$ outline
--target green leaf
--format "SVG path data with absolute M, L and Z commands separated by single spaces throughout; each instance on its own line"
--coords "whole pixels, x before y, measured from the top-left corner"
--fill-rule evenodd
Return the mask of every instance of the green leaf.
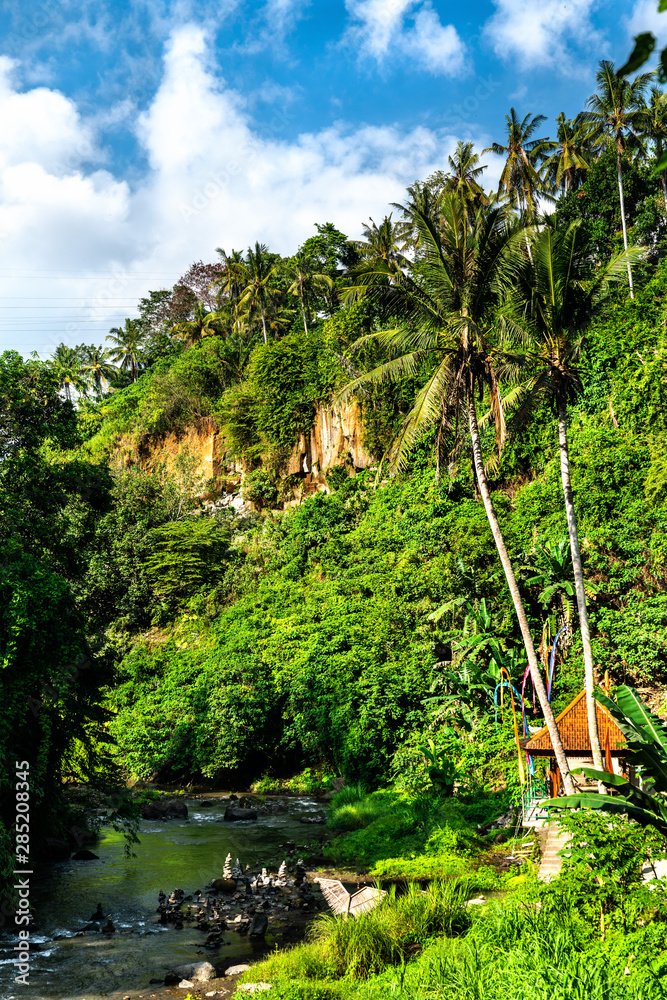
M 658 13 L 667 11 L 667 0 L 660 0 L 658 8 Z
M 572 774 L 582 774 L 594 780 L 599 781 L 608 786 L 612 786 L 620 788 L 626 786 L 631 787 L 629 782 L 620 775 L 613 774 L 607 771 L 584 767 L 580 767 L 572 770 Z
M 647 61 L 654 49 L 656 44 L 655 36 L 650 32 L 644 32 L 635 37 L 635 46 L 627 62 L 618 70 L 616 76 L 621 77 L 626 76 L 634 72 Z
M 661 156 L 658 161 L 652 172 L 652 176 L 655 176 L 659 174 L 664 170 L 667 169 L 667 150 Z

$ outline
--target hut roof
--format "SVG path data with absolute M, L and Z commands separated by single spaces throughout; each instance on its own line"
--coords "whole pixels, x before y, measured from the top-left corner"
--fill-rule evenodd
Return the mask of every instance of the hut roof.
M 585 691 L 582 691 L 555 719 L 567 757 L 590 757 L 592 753 L 588 730 Z M 628 753 L 624 736 L 614 719 L 602 705 L 596 702 L 596 712 L 601 746 L 603 755 L 608 744 L 611 757 L 625 757 Z M 528 753 L 534 756 L 555 756 L 546 726 L 526 741 L 520 743 Z

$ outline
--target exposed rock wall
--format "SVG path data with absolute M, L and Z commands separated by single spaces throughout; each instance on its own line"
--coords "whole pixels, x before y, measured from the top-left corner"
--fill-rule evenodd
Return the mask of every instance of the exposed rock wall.
M 346 465 L 351 468 L 362 469 L 369 467 L 373 461 L 362 445 L 362 426 L 358 405 L 354 402 L 338 408 L 322 407 L 318 408 L 313 426 L 308 435 L 301 435 L 288 458 L 283 471 L 285 475 L 299 475 L 303 477 L 306 490 L 316 488 L 326 482 L 326 473 L 335 466 Z M 162 465 L 172 471 L 181 459 L 194 459 L 192 473 L 206 480 L 238 479 L 243 467 L 227 455 L 227 443 L 224 435 L 214 418 L 204 418 L 180 434 L 170 433 L 139 448 L 139 464 L 148 471 Z
M 315 421 L 309 435 L 301 435 L 289 458 L 286 471 L 287 475 L 302 474 L 311 476 L 313 480 L 324 481 L 326 474 L 332 467 L 347 463 L 357 469 L 369 468 L 373 460 L 362 446 L 362 426 L 358 406 L 354 403 L 338 408 L 318 408 Z

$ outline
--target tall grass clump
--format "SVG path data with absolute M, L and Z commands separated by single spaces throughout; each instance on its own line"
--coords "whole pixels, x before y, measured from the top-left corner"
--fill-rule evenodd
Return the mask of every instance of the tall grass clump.
M 379 818 L 389 813 L 395 804 L 396 796 L 391 793 L 380 791 L 368 793 L 362 785 L 351 785 L 344 788 L 332 797 L 328 823 L 331 828 L 338 831 L 351 831 L 365 828 Z
M 419 981 L 434 1000 L 542 1000 L 661 1000 L 667 994 L 651 964 L 655 954 L 634 955 L 636 945 L 628 940 L 617 954 L 598 940 L 595 933 L 574 909 L 545 903 L 539 908 L 532 905 L 507 903 L 489 907 L 488 911 L 477 915 L 473 926 L 465 939 L 455 943 L 441 942 L 430 952 Z
M 403 895 L 397 895 L 394 886 L 379 906 L 357 917 L 346 918 L 329 914 L 321 915 L 310 928 L 310 941 L 287 952 L 278 953 L 254 968 L 245 978 L 273 980 L 346 979 L 362 980 L 380 974 L 390 967 L 398 965 L 436 935 L 452 936 L 463 933 L 468 927 L 471 919 L 466 903 L 469 893 L 469 881 L 452 879 L 445 883 L 432 883 L 425 892 L 411 884 Z

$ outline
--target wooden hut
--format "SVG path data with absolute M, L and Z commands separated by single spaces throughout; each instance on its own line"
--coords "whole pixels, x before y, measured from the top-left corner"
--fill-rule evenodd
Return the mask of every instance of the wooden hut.
M 589 736 L 585 691 L 582 691 L 555 719 L 570 769 L 583 766 L 593 767 L 591 746 Z M 596 702 L 596 710 L 600 742 L 604 760 L 604 769 L 612 773 L 625 774 L 627 751 L 624 737 L 615 720 L 603 706 Z M 548 795 L 555 797 L 561 793 L 561 774 L 556 762 L 548 730 L 545 726 L 528 739 L 521 741 L 521 746 L 533 757 L 549 757 L 549 770 Z M 584 776 L 577 776 L 577 782 L 580 786 L 586 783 Z

